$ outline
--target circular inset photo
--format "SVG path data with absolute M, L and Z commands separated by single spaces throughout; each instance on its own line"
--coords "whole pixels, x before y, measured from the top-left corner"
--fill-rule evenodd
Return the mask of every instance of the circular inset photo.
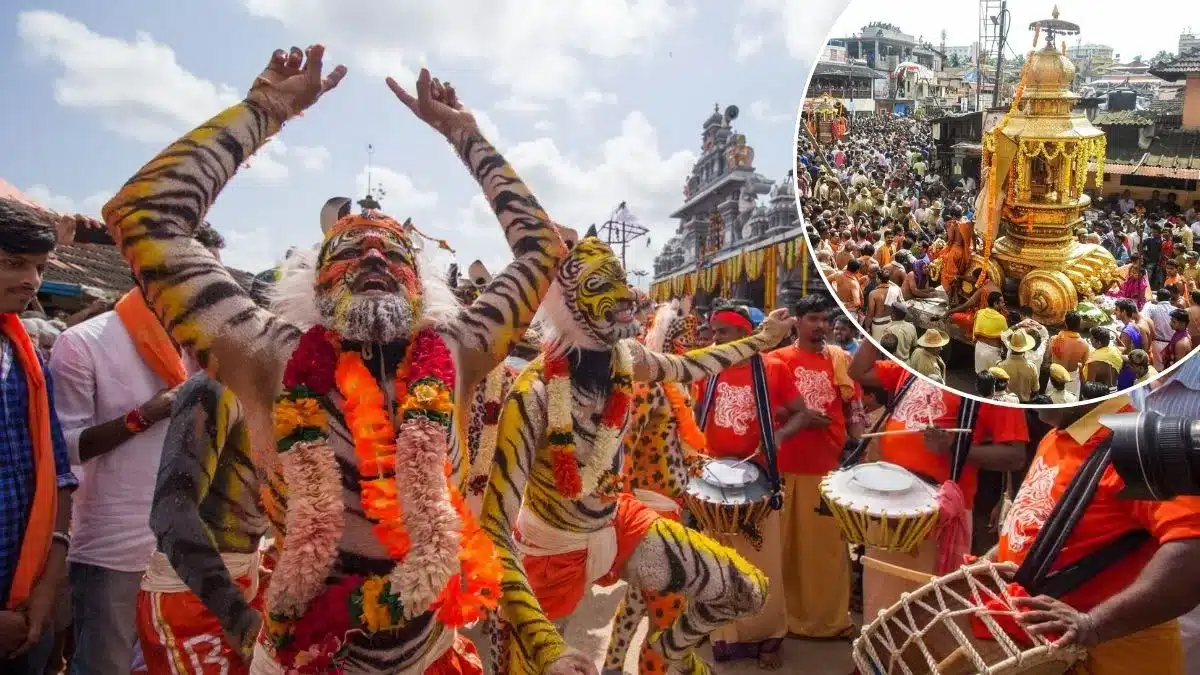
M 1187 358 L 1200 342 L 1200 177 L 1192 160 L 1200 114 L 1200 42 L 1188 33 L 1164 43 L 1162 34 L 1137 36 L 1122 28 L 1118 16 L 1087 12 L 1071 17 L 1052 4 L 1027 0 L 929 3 L 917 16 L 890 3 L 856 0 L 841 17 L 815 68 L 797 126 L 796 192 L 811 252 L 829 289 L 875 347 L 917 373 L 970 397 L 1012 405 L 1061 405 L 1115 394 L 1152 381 Z

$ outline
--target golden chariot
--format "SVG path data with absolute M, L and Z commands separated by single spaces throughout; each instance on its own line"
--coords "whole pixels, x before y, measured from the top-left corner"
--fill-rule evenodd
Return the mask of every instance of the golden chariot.
M 1056 6 L 1052 18 L 1031 23 L 1035 49 L 1040 31 L 1046 31 L 1045 47 L 1030 52 L 1008 114 L 983 136 L 983 188 L 976 207 L 977 231 L 983 235 L 984 249 L 973 258 L 972 268 L 984 267 L 989 278 L 1017 280 L 1020 304 L 1032 307 L 1036 320 L 1050 326 L 1062 325 L 1066 313 L 1075 309 L 1079 301 L 1100 293 L 1117 274 L 1115 259 L 1100 245 L 1079 243 L 1073 233 L 1083 222 L 1082 212 L 1092 203 L 1085 190 L 1090 171 L 1095 171 L 1095 187 L 1102 186 L 1106 144 L 1104 132 L 1094 127 L 1083 114 L 1072 111 L 1079 96 L 1070 90 L 1077 69 L 1065 53 L 1065 41 L 1060 49 L 1053 44 L 1056 36 L 1078 34 L 1079 26 L 1059 19 Z

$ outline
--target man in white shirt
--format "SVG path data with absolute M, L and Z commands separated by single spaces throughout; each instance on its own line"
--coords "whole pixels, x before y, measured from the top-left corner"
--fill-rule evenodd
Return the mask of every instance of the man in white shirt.
M 1170 323 L 1170 314 L 1176 307 L 1172 304 L 1170 291 L 1164 288 L 1157 290 L 1154 303 L 1147 303 L 1141 312 L 1152 321 L 1155 329 L 1152 357 L 1157 368 L 1162 369 L 1162 351 L 1175 332 Z
M 74 626 L 74 652 L 70 675 L 110 675 L 129 672 L 136 650 L 136 600 L 143 573 L 156 544 L 148 522 L 157 473 L 175 388 L 197 369 L 191 359 L 180 354 L 136 288 L 119 301 L 116 308 L 69 328 L 58 339 L 49 365 L 55 380 L 55 407 L 61 421 L 72 462 L 83 466 L 83 476 L 74 503 L 74 536 L 68 559 Z M 196 238 L 215 255 L 224 242 L 211 228 L 199 228 Z

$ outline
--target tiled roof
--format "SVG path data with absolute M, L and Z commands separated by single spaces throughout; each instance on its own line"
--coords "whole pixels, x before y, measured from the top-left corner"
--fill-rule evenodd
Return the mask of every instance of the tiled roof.
M 1148 108 L 1153 113 L 1162 116 L 1178 116 L 1183 114 L 1184 100 L 1182 96 L 1178 96 L 1173 99 L 1157 99 L 1150 102 Z
M 1110 148 L 1107 159 L 1112 162 L 1136 164 L 1142 159 L 1143 154 L 1147 155 L 1142 167 L 1158 167 L 1166 169 L 1183 169 L 1200 170 L 1200 130 L 1175 130 L 1155 137 L 1148 149 L 1144 151 L 1138 148 Z
M 1142 111 L 1130 110 L 1122 111 L 1102 111 L 1098 112 L 1093 120 L 1093 124 L 1097 126 L 1146 126 L 1154 123 L 1154 117 Z
M 845 77 L 852 74 L 853 77 L 869 79 L 886 79 L 887 74 L 873 69 L 866 66 L 827 62 L 818 62 L 814 70 L 814 76 L 838 76 Z
M 1176 56 L 1170 60 L 1152 66 L 1149 70 L 1150 74 L 1154 75 L 1169 81 L 1176 81 L 1184 78 L 1191 73 L 1200 73 L 1200 47 Z
M 89 243 L 76 243 L 69 245 L 59 245 L 51 256 L 44 274 L 44 281 L 78 285 L 91 288 L 112 296 L 122 294 L 134 286 L 130 268 L 116 247 L 112 245 Z M 238 283 L 248 290 L 254 277 L 246 272 L 230 268 L 230 272 Z

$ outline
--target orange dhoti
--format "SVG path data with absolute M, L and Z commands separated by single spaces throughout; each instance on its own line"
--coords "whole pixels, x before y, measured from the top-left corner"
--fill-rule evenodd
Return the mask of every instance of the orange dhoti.
M 137 625 L 141 647 L 148 672 L 182 675 L 246 675 L 249 671 L 249 665 L 229 642 L 219 620 L 175 573 L 165 555 L 156 551 L 152 557 L 138 594 L 137 605 Z M 224 554 L 226 566 L 252 607 L 261 612 L 266 583 L 260 583 L 258 554 Z
M 628 493 L 619 496 L 611 525 L 596 532 L 583 534 L 557 530 L 523 507 L 519 513 L 515 535 L 530 586 L 548 619 L 554 621 L 566 618 L 575 610 L 592 584 L 611 585 L 617 582 L 620 571 L 653 525 L 661 516 Z

